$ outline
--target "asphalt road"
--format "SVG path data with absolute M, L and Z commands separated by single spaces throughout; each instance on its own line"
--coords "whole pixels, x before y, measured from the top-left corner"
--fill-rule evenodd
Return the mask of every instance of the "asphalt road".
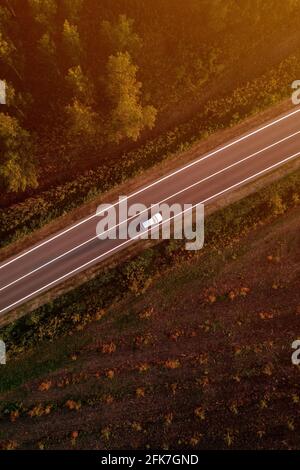
M 276 168 L 294 159 L 299 158 L 300 152 L 300 109 L 297 109 L 263 125 L 205 155 L 201 155 L 193 162 L 170 173 L 128 196 L 128 203 L 142 203 L 148 206 L 163 201 L 167 203 L 196 204 L 201 202 L 206 204 Z M 121 250 L 128 246 L 133 240 L 99 240 L 96 236 L 96 226 L 100 219 L 91 213 L 87 218 L 82 220 L 21 253 L 0 264 L 0 314 L 6 313 L 36 296 Z

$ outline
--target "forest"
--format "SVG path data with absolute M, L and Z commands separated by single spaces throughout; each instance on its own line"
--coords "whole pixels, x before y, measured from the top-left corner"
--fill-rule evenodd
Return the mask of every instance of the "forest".
M 0 207 L 4 209 L 47 190 L 55 188 L 98 169 L 110 167 L 110 182 L 117 182 L 121 166 L 129 165 L 124 155 L 188 120 L 205 107 L 208 100 L 225 96 L 239 86 L 260 76 L 280 63 L 299 49 L 298 19 L 300 11 L 300 1 L 296 0 L 175 0 L 9 0 L 0 0 L 0 79 L 6 83 L 6 104 L 0 106 Z M 97 189 L 103 190 L 100 182 Z

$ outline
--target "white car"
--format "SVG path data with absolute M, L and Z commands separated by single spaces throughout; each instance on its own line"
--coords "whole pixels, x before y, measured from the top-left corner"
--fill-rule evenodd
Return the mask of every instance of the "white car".
M 155 214 L 151 218 L 141 223 L 141 225 L 142 229 L 146 230 L 147 229 L 151 226 L 155 225 L 161 222 L 162 220 L 162 216 L 159 212 Z

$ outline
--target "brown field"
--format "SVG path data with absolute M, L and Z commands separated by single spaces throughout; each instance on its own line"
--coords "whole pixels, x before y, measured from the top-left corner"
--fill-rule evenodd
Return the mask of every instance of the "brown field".
M 24 369 L 24 379 L 21 385 L 10 380 L 10 391 L 1 394 L 0 447 L 30 449 L 143 449 L 147 448 L 174 449 L 298 449 L 300 444 L 300 368 L 291 364 L 291 343 L 300 336 L 300 206 L 267 225 L 258 227 L 249 234 L 221 252 L 215 250 L 198 259 L 183 263 L 154 283 L 145 294 L 114 306 L 97 322 L 90 324 L 83 330 L 49 344 L 43 344 L 36 350 L 4 366 L 2 378 L 5 382 L 10 367 Z M 54 372 L 43 376 L 42 365 L 51 362 Z

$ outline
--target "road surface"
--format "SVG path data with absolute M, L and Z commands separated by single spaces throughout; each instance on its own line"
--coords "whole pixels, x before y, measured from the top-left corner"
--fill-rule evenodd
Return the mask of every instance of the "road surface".
M 300 152 L 300 108 L 277 118 L 204 155 L 200 155 L 196 160 L 172 172 L 129 195 L 128 204 L 140 202 L 148 206 L 164 201 L 169 204 L 176 202 L 183 204 L 208 203 L 294 159 L 299 158 Z M 127 247 L 133 240 L 99 240 L 96 236 L 96 228 L 99 218 L 95 214 L 92 214 L 21 253 L 5 261 L 0 264 L 0 315 L 8 312 L 71 277 Z

